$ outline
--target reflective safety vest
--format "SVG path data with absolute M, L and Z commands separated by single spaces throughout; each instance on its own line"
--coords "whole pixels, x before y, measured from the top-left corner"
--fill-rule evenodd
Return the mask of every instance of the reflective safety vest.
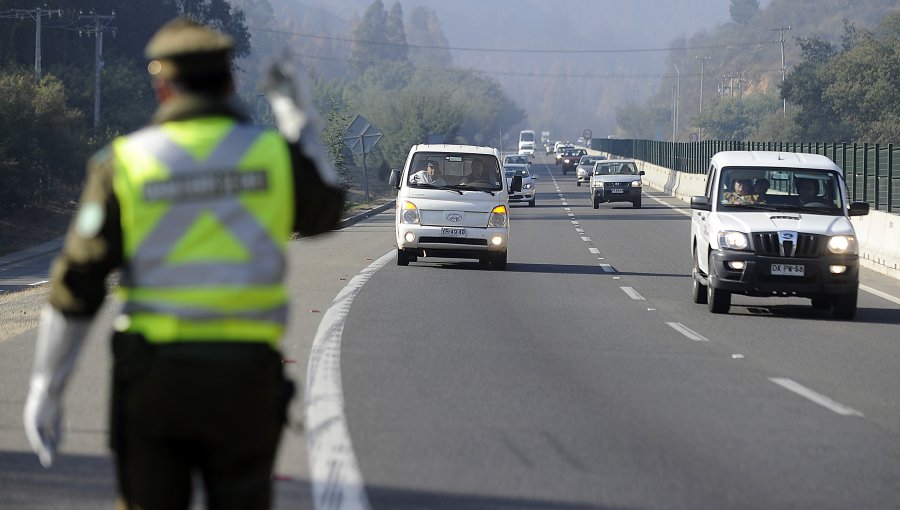
M 115 164 L 114 191 L 120 203 L 124 261 L 119 293 L 124 301 L 123 315 L 116 323 L 117 330 L 142 334 L 152 343 L 211 340 L 254 341 L 278 344 L 287 320 L 287 293 L 282 283 L 285 272 L 285 245 L 290 237 L 294 213 L 293 180 L 288 145 L 276 132 L 238 123 L 227 117 L 207 117 L 155 125 L 112 141 Z

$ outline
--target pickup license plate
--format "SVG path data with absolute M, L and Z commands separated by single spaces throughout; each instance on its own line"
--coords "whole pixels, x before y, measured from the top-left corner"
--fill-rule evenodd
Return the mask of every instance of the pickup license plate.
M 441 236 L 444 237 L 465 238 L 467 234 L 466 228 L 447 228 L 445 227 L 441 229 Z
M 804 276 L 805 266 L 798 264 L 771 264 L 771 275 L 792 276 Z
M 610 189 L 610 191 L 612 194 L 620 194 L 624 193 L 624 189 L 614 189 L 616 188 Z

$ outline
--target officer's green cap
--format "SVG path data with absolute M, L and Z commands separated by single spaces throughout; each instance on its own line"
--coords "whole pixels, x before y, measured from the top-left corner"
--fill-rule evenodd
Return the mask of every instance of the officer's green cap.
M 163 25 L 150 40 L 145 49 L 145 56 L 151 61 L 147 68 L 151 75 L 167 79 L 228 74 L 231 69 L 230 57 L 234 39 L 209 27 L 205 26 L 185 17 L 179 17 Z

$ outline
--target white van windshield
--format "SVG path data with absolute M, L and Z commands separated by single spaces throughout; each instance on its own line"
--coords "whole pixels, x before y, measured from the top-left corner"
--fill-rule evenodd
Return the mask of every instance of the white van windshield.
M 535 138 L 533 132 L 528 131 L 524 131 L 520 133 L 520 142 L 534 142 Z
M 408 185 L 412 187 L 425 188 L 474 189 L 488 191 L 499 191 L 503 188 L 500 179 L 499 165 L 496 157 L 482 154 L 457 153 L 419 152 L 414 155 L 408 175 Z

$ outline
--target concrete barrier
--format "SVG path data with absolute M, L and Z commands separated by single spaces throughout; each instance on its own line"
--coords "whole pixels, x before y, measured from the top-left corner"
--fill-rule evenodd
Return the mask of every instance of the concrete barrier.
M 869 215 L 851 218 L 856 232 L 860 250 L 860 262 L 863 266 L 896 279 L 900 279 L 900 216 L 879 211 L 870 211 Z M 642 179 L 644 184 L 688 203 L 691 196 L 705 194 L 706 174 L 692 174 L 680 172 L 642 161 L 636 159 L 639 169 L 646 172 Z M 590 154 L 601 154 L 611 158 L 616 156 L 589 149 Z

